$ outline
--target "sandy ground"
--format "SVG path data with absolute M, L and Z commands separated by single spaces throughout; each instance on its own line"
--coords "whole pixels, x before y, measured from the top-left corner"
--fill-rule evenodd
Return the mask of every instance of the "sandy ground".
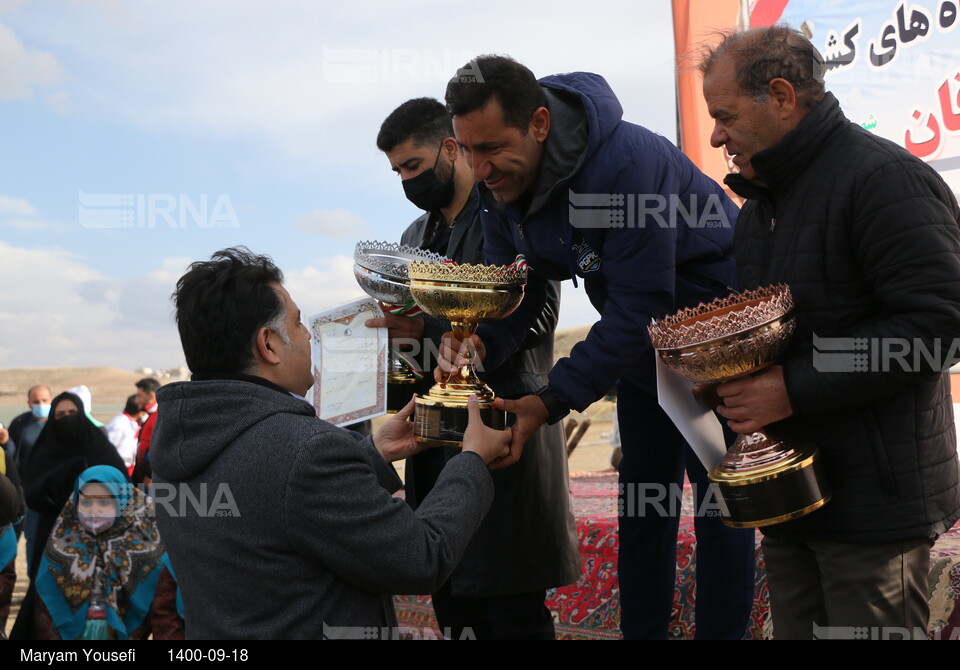
M 109 367 L 51 367 L 49 368 L 25 368 L 0 370 L 0 406 L 14 405 L 26 407 L 26 392 L 32 386 L 41 384 L 49 386 L 55 394 L 77 385 L 85 384 L 91 390 L 95 403 L 113 404 L 125 402 L 127 397 L 135 393 L 135 382 L 147 376 L 130 371 Z
M 17 415 L 28 410 L 26 396 L 29 389 L 36 385 L 47 385 L 55 396 L 61 392 L 79 385 L 85 385 L 90 389 L 93 400 L 93 417 L 105 423 L 121 411 L 128 397 L 136 392 L 135 383 L 146 376 L 135 372 L 109 367 L 52 367 L 44 368 L 0 369 L 0 420 L 6 425 Z

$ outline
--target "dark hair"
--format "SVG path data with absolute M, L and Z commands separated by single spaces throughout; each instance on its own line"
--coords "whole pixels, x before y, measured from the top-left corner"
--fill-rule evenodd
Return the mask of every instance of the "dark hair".
M 379 150 L 388 153 L 407 140 L 412 140 L 418 145 L 434 144 L 439 145 L 445 138 L 454 136 L 451 118 L 443 104 L 432 98 L 416 98 L 403 103 L 386 118 L 381 126 L 376 142 Z
M 147 393 L 155 393 L 160 388 L 161 384 L 157 379 L 150 377 L 139 380 L 139 381 L 135 383 L 135 387 Z
M 123 412 L 129 415 L 134 415 L 138 414 L 141 410 L 136 400 L 136 395 L 130 395 L 127 400 Z
M 481 55 L 464 65 L 447 85 L 445 97 L 448 112 L 452 116 L 460 116 L 482 109 L 492 98 L 496 98 L 502 108 L 504 124 L 517 128 L 525 135 L 536 109 L 547 106 L 546 96 L 531 70 L 507 56 Z
M 179 280 L 172 296 L 176 307 L 176 319 L 187 364 L 192 372 L 211 373 L 248 373 L 254 365 L 253 343 L 259 328 L 284 318 L 284 310 L 278 294 L 269 284 L 282 284 L 283 274 L 268 256 L 259 256 L 242 246 L 220 250 L 213 254 L 210 261 L 194 262 Z
M 825 93 L 824 79 L 825 65 L 822 55 L 802 33 L 784 24 L 778 24 L 774 26 L 745 31 L 723 34 L 717 47 L 703 47 L 699 68 L 705 78 L 719 60 L 728 57 L 732 59 L 736 80 L 746 93 L 759 102 L 765 100 L 769 92 L 769 82 L 778 77 L 790 82 L 796 92 L 798 104 L 810 110 L 823 100 Z

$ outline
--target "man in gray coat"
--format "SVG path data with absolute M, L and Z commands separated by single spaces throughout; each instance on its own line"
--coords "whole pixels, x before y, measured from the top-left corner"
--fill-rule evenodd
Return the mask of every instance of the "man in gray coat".
M 310 334 L 282 282 L 282 273 L 269 259 L 236 247 L 218 252 L 208 262 L 196 262 L 178 282 L 174 295 L 178 326 L 192 381 L 165 385 L 158 393 L 160 408 L 152 448 L 158 523 L 182 591 L 187 638 L 300 639 L 328 637 L 383 637 L 396 622 L 390 594 L 432 592 L 449 576 L 490 505 L 494 487 L 486 464 L 503 453 L 511 431 L 496 431 L 482 426 L 475 401 L 462 454 L 448 463 L 432 492 L 416 512 L 390 494 L 402 485 L 389 463 L 416 451 L 409 405 L 372 437 L 364 441 L 319 419 L 303 396 L 312 385 Z
M 541 427 L 527 443 L 523 458 L 513 467 L 492 471 L 496 495 L 490 511 L 449 581 L 433 595 L 434 608 L 441 628 L 472 629 L 478 638 L 554 638 L 553 618 L 544 603 L 546 589 L 577 581 L 580 571 L 577 539 L 570 503 L 564 435 L 559 424 Z M 478 201 L 473 178 L 460 153 L 446 108 L 438 100 L 419 98 L 404 102 L 383 121 L 376 143 L 400 178 L 407 198 L 426 213 L 405 229 L 401 243 L 440 253 L 460 263 L 483 264 L 483 234 L 475 215 Z M 546 304 L 517 352 L 496 369 L 480 373 L 498 397 L 517 398 L 543 387 L 553 362 L 553 338 L 559 306 L 559 284 L 550 282 Z M 449 323 L 427 316 L 388 316 L 368 322 L 370 326 L 388 326 L 392 340 L 412 339 L 421 351 L 436 352 L 443 334 L 450 331 Z M 407 461 L 407 499 L 415 508 L 424 500 L 445 463 L 456 457 L 457 449 L 435 448 L 417 454 Z M 437 361 L 423 360 L 424 370 L 430 370 Z M 420 391 L 426 393 L 434 381 L 430 377 Z

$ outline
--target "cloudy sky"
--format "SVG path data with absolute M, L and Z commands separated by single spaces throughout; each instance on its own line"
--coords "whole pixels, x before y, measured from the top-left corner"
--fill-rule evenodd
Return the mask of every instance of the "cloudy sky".
M 673 39 L 668 0 L 533 3 L 496 0 L 480 4 L 410 0 L 405 3 L 218 0 L 0 1 L 0 368 L 49 365 L 178 366 L 183 362 L 168 297 L 186 264 L 237 243 L 271 255 L 286 272 L 288 287 L 306 315 L 326 309 L 359 294 L 351 272 L 353 246 L 358 239 L 396 240 L 405 225 L 417 215 L 374 142 L 381 120 L 403 100 L 424 95 L 442 97 L 445 82 L 459 66 L 478 53 L 510 54 L 540 75 L 585 69 L 605 75 L 624 105 L 625 118 L 675 138 Z M 567 281 L 560 325 L 566 327 L 592 323 L 595 313 Z

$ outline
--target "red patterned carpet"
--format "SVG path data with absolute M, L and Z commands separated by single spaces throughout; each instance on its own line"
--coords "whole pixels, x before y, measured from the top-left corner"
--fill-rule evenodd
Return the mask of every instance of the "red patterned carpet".
M 619 589 L 617 581 L 617 482 L 615 473 L 612 477 L 605 473 L 585 473 L 571 476 L 571 490 L 581 556 L 581 576 L 578 583 L 548 592 L 548 606 L 555 615 L 557 635 L 559 639 L 616 639 L 620 638 L 619 623 Z
M 557 634 L 560 639 L 619 639 L 619 592 L 616 579 L 617 531 L 617 475 L 613 470 L 599 473 L 577 473 L 570 477 L 581 550 L 582 575 L 577 584 L 555 590 L 549 597 L 549 604 L 557 620 Z M 694 609 L 696 559 L 692 499 L 684 494 L 677 552 L 677 585 L 669 634 L 674 639 L 692 639 L 694 631 L 693 613 Z M 751 618 L 750 637 L 762 638 L 767 614 L 766 608 L 757 605 L 767 601 L 766 583 L 761 569 L 756 588 L 755 606 Z M 763 566 L 758 544 L 757 560 Z
M 548 593 L 548 605 L 554 614 L 558 639 L 619 639 L 619 596 L 616 567 L 617 543 L 617 474 L 612 471 L 571 474 L 571 484 L 581 555 L 581 577 L 577 583 Z M 931 617 L 929 627 L 931 637 L 943 639 L 960 639 L 960 523 L 938 540 L 931 554 L 930 588 Z M 694 630 L 693 613 L 695 590 L 694 578 L 696 559 L 691 498 L 685 494 L 678 544 L 677 565 L 678 574 L 670 636 L 676 639 L 692 639 Z M 396 598 L 399 622 L 414 631 L 414 637 L 439 637 L 429 597 L 406 596 Z M 748 636 L 754 639 L 768 638 L 770 633 L 767 587 L 757 533 L 757 571 L 754 607 Z

